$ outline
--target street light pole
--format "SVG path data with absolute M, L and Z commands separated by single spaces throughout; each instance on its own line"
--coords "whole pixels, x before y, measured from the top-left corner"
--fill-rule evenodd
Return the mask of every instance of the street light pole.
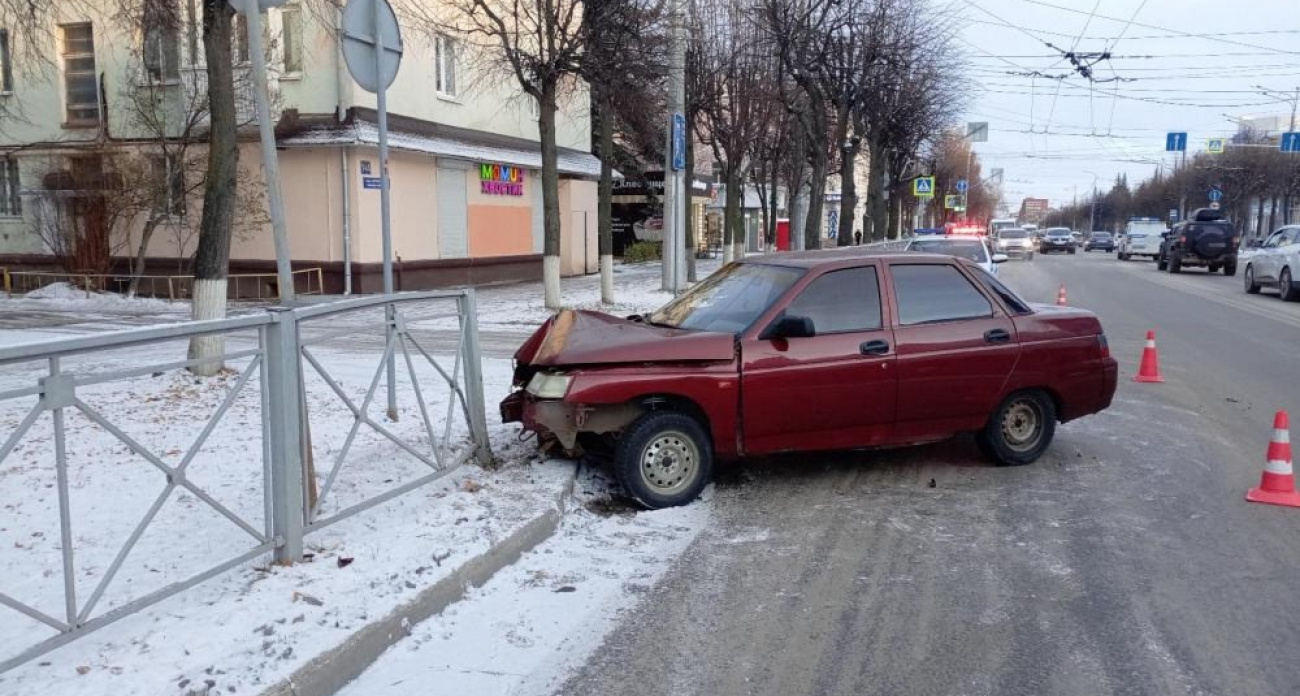
M 662 272 L 662 290 L 675 293 L 683 289 L 685 258 L 685 197 L 689 195 L 685 187 L 684 172 L 676 167 L 678 118 L 685 113 L 685 74 L 684 0 L 673 0 L 669 54 L 669 69 L 668 100 L 670 107 L 668 118 L 664 174 Z
M 1096 173 L 1084 170 L 1084 173 L 1093 175 L 1092 192 L 1090 202 L 1090 224 L 1088 232 L 1090 233 L 1096 229 L 1096 200 L 1097 194 L 1096 183 L 1099 177 Z

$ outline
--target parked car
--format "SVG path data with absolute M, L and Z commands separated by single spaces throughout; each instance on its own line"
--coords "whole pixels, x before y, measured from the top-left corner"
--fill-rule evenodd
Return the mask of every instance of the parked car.
M 1163 235 L 1167 230 L 1165 223 L 1155 218 L 1131 218 L 1117 243 L 1117 255 L 1119 260 L 1126 261 L 1133 257 L 1149 257 L 1153 260 L 1159 256 Z
M 1059 251 L 1064 251 L 1070 254 L 1076 253 L 1076 248 L 1073 236 L 1068 228 L 1048 228 L 1045 233 L 1040 243 L 1039 251 L 1044 254 Z
M 941 440 L 961 432 L 975 432 L 981 452 L 1000 465 L 1033 463 L 1049 447 L 1056 425 L 1108 408 L 1116 388 L 1117 368 L 1098 318 L 1084 309 L 1029 304 L 974 263 L 946 255 L 892 252 L 874 255 L 855 248 L 842 251 L 802 252 L 745 259 L 724 267 L 653 314 L 622 319 L 596 312 L 565 310 L 545 322 L 515 354 L 514 390 L 500 405 L 503 422 L 519 422 L 545 445 L 570 453 L 605 453 L 629 495 L 650 508 L 689 504 L 709 481 L 715 461 L 774 453 L 900 446 Z
M 1300 284 L 1296 280 L 1296 275 L 1300 273 L 1300 225 L 1283 227 L 1274 232 L 1255 248 L 1245 261 L 1244 279 L 1246 292 L 1253 294 L 1258 293 L 1262 287 L 1277 287 L 1283 301 L 1300 301 Z
M 996 276 L 998 272 L 998 265 L 1008 260 L 1008 256 L 1003 253 L 994 253 L 990 250 L 987 240 L 976 236 L 951 235 L 941 237 L 916 239 L 909 243 L 905 250 L 948 255 L 966 259 L 978 265 L 987 272 Z
M 1090 252 L 1095 249 L 1099 249 L 1108 252 L 1113 252 L 1115 249 L 1115 243 L 1114 238 L 1109 232 L 1103 231 L 1093 231 L 1084 244 L 1084 252 Z
M 1238 237 L 1231 223 L 1224 219 L 1221 211 L 1205 208 L 1196 210 L 1191 219 L 1177 223 L 1164 237 L 1157 263 L 1157 269 L 1166 270 L 1170 273 L 1179 273 L 1185 267 L 1205 267 L 1211 274 L 1222 269 L 1227 277 L 1237 273 L 1237 255 Z
M 1025 230 L 1016 228 L 998 230 L 994 248 L 994 252 L 1006 254 L 1010 258 L 1018 257 L 1033 261 L 1035 249 L 1030 233 Z

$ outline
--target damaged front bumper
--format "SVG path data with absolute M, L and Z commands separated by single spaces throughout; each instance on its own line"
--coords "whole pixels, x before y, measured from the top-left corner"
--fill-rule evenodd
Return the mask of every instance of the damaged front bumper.
M 566 451 L 575 451 L 578 433 L 602 434 L 621 431 L 647 409 L 644 405 L 632 403 L 616 404 L 586 404 L 572 403 L 557 399 L 543 399 L 535 397 L 524 391 L 516 391 L 507 396 L 499 405 L 503 423 L 520 422 L 525 431 L 538 433 L 544 441 L 549 436 L 553 436 Z

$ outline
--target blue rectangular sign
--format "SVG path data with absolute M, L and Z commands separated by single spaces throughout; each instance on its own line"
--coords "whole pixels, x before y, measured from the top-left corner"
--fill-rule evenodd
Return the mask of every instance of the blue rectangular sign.
M 686 146 L 686 128 L 684 116 L 679 113 L 672 114 L 672 169 L 679 172 L 685 168 Z
M 1187 136 L 1186 132 L 1167 133 L 1166 147 L 1166 151 L 1186 151 Z
M 378 177 L 363 177 L 363 188 L 366 189 L 376 189 L 374 190 L 382 189 L 382 178 Z
M 1284 132 L 1281 136 L 1281 151 L 1286 152 L 1300 152 L 1300 132 Z

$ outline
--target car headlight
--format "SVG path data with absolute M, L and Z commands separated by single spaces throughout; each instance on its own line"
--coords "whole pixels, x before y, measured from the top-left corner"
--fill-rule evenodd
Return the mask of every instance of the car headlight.
M 525 390 L 534 397 L 549 399 L 559 399 L 564 397 L 572 380 L 571 376 L 559 373 L 536 372 L 528 384 Z

